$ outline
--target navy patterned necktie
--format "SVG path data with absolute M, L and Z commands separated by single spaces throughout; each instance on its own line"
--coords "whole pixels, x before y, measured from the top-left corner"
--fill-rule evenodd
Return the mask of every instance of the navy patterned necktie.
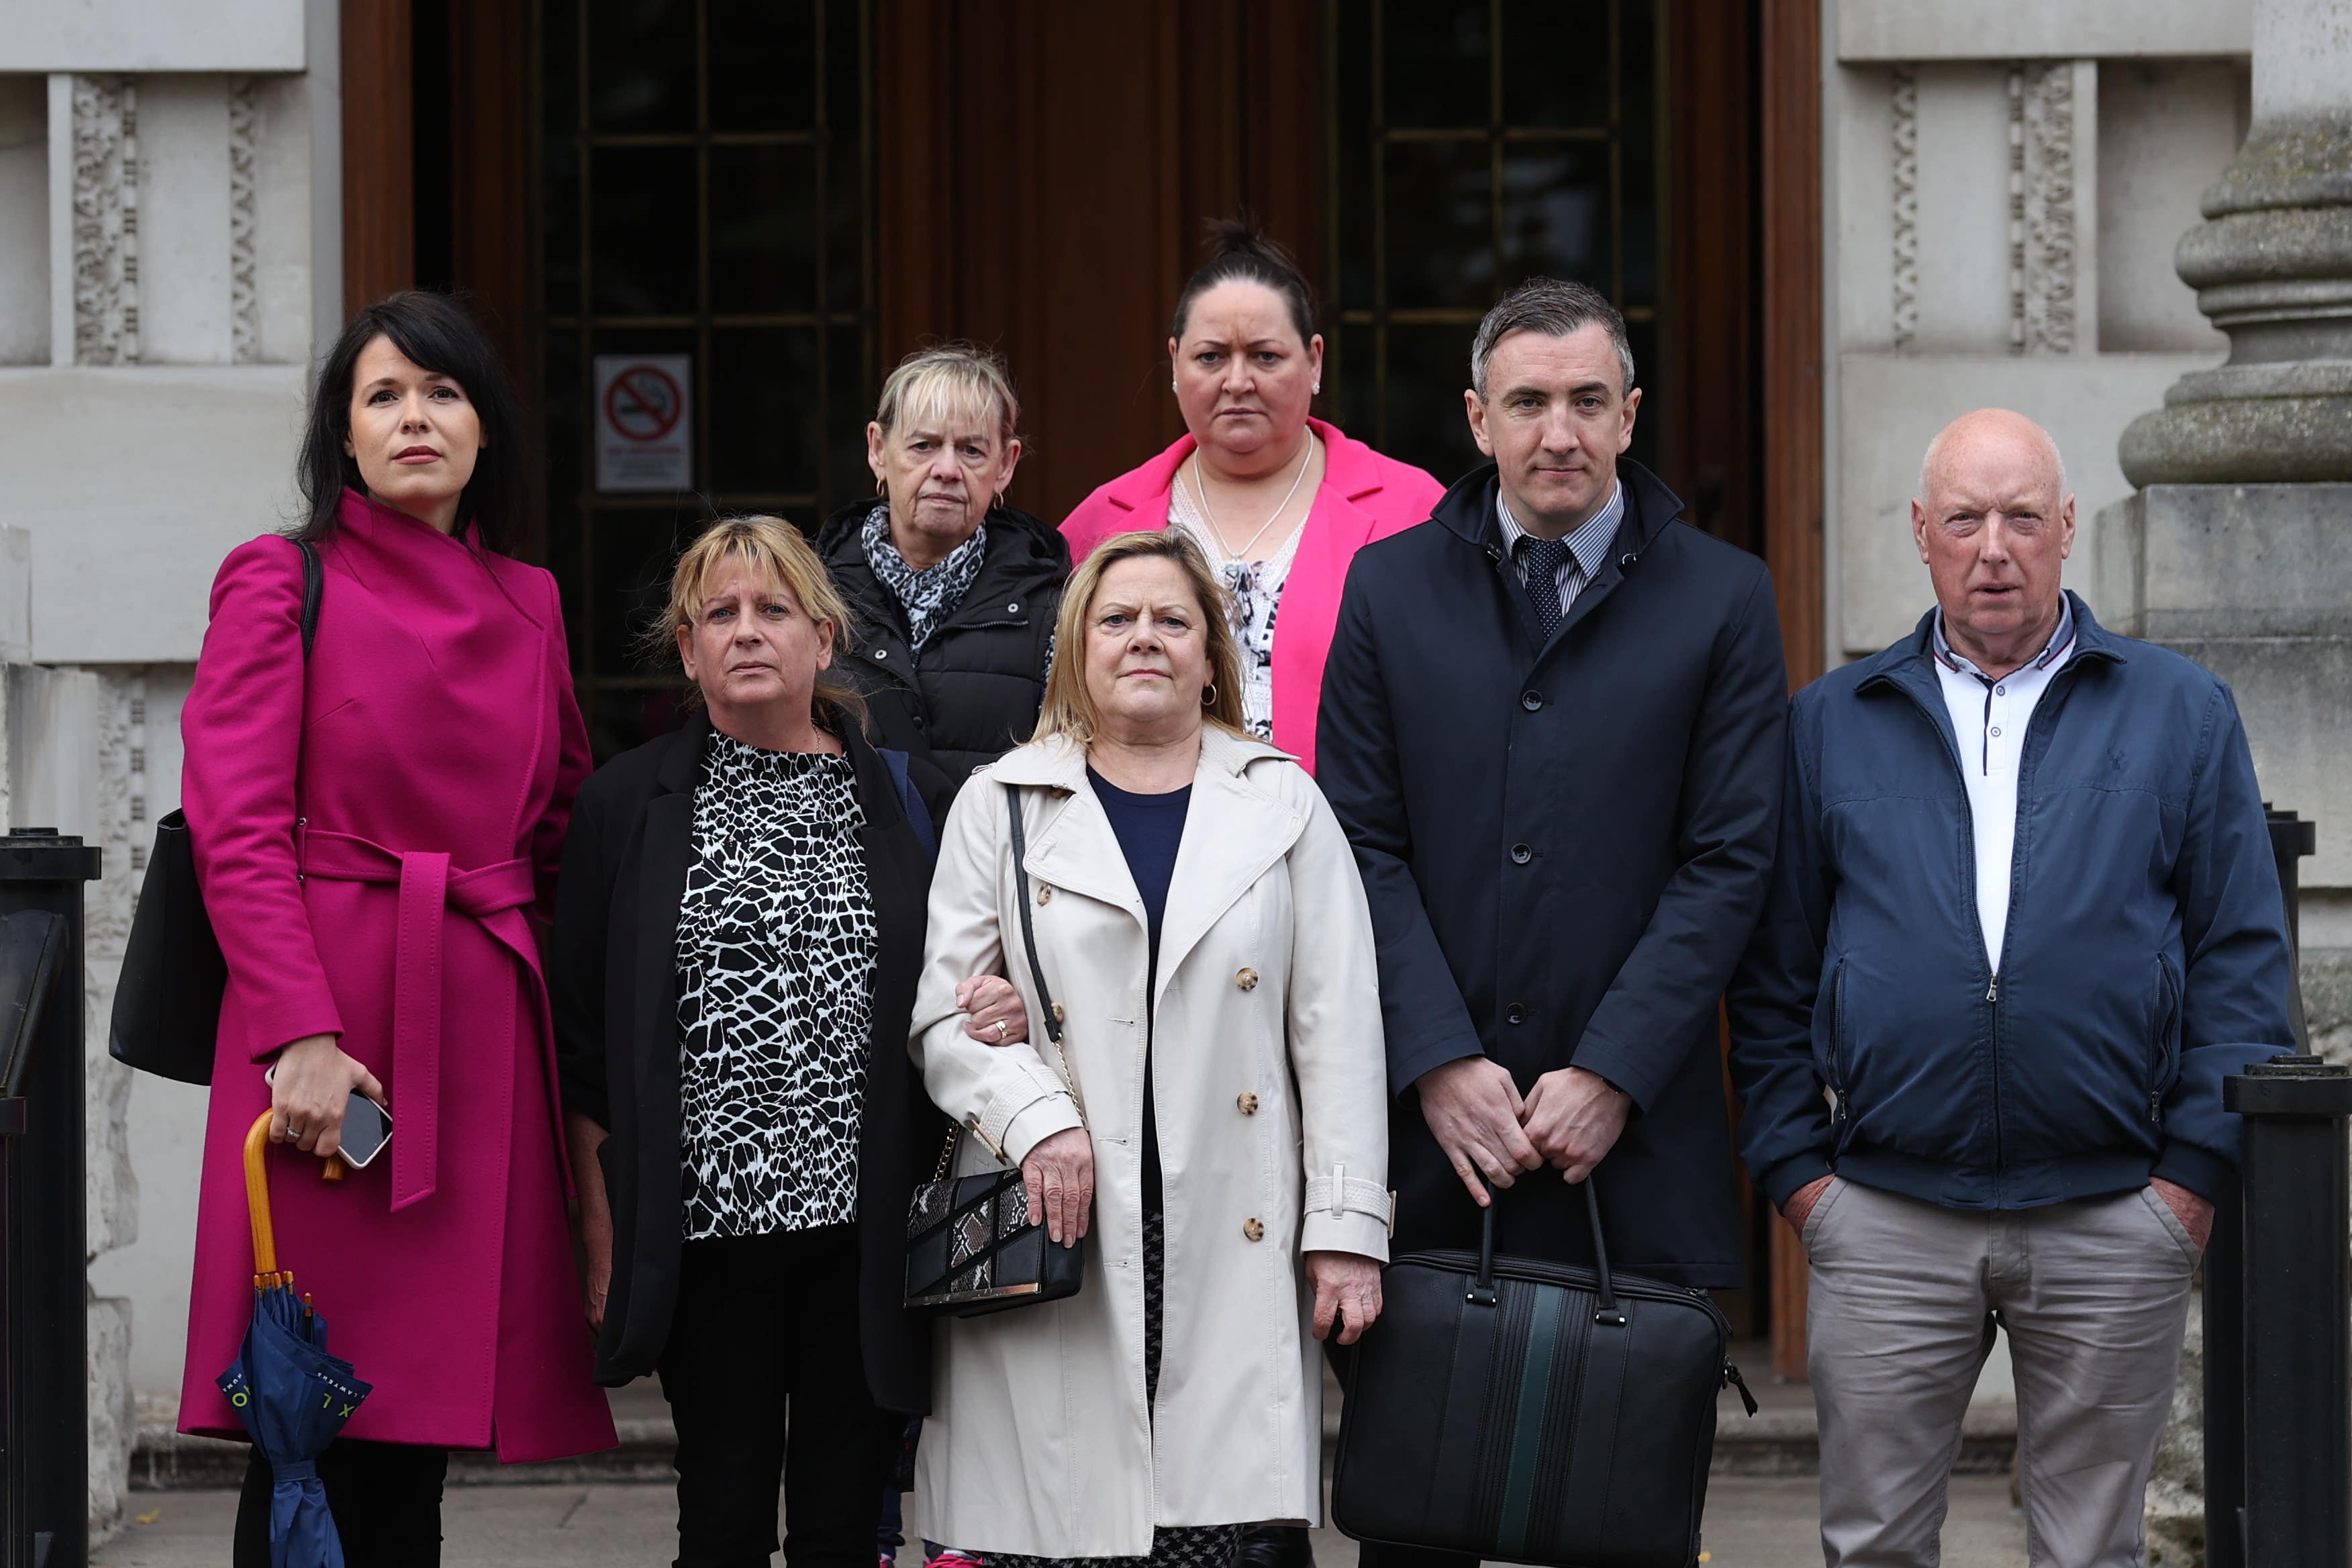
M 1564 613 L 1559 579 L 1560 570 L 1571 558 L 1567 540 L 1547 540 L 1523 535 L 1517 544 L 1523 580 L 1535 608 L 1543 642 L 1548 643 L 1558 629 Z

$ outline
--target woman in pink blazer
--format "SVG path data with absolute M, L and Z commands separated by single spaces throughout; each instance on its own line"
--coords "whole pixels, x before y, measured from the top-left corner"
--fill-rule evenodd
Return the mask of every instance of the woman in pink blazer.
M 443 296 L 407 291 L 360 312 L 324 363 L 310 416 L 300 474 L 310 514 L 296 535 L 320 552 L 326 582 L 312 650 L 302 649 L 303 562 L 292 541 L 264 535 L 231 552 L 213 586 L 210 626 L 184 714 L 184 802 L 207 906 L 227 962 L 205 1146 L 180 1430 L 243 1438 L 243 1426 L 213 1381 L 235 1358 L 255 1300 L 240 1145 L 259 1113 L 272 1113 L 269 1181 L 279 1255 L 372 1391 L 318 1465 L 351 1567 L 438 1563 L 440 1492 L 449 1448 L 493 1448 L 507 1462 L 554 1458 L 613 1446 L 614 1436 L 581 1318 L 566 1217 L 569 1184 L 533 916 L 549 908 L 571 803 L 590 765 L 552 577 L 491 548 L 520 518 L 520 421 L 495 354 L 460 307 Z M 394 1132 L 382 1156 L 337 1183 L 321 1180 L 353 1091 L 388 1107 Z M 234 1562 L 267 1563 L 269 1473 L 256 1453 L 240 1508 Z
M 1181 289 L 1169 343 L 1172 381 L 1189 433 L 1155 458 L 1097 489 L 1062 524 L 1076 565 L 1111 534 L 1176 527 L 1199 543 L 1229 591 L 1244 659 L 1244 710 L 1252 732 L 1294 754 L 1312 773 L 1319 692 L 1348 566 L 1358 548 L 1426 520 L 1445 488 L 1423 470 L 1385 457 L 1307 413 L 1320 384 L 1324 342 L 1315 331 L 1313 293 L 1282 247 L 1239 223 L 1218 224 L 1212 255 Z

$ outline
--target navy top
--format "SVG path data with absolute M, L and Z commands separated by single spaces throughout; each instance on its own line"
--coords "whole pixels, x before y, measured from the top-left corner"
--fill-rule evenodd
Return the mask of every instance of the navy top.
M 1087 778 L 1116 835 L 1147 914 L 1150 969 L 1147 991 L 1156 991 L 1157 958 L 1168 892 L 1188 810 L 1192 785 L 1164 794 L 1133 794 L 1111 785 L 1089 766 Z M 1148 1024 L 1143 1117 L 1143 1205 L 1147 1213 L 1162 1212 L 1162 1188 Z

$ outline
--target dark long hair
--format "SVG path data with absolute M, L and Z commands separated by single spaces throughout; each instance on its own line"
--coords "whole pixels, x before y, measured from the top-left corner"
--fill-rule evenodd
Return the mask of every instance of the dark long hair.
M 1317 305 L 1313 290 L 1289 251 L 1244 217 L 1213 220 L 1208 226 L 1208 259 L 1189 277 L 1178 295 L 1170 336 L 1181 342 L 1194 300 L 1202 294 L 1226 281 L 1239 279 L 1259 283 L 1279 295 L 1303 345 L 1310 343 L 1317 331 Z
M 478 524 L 484 544 L 500 549 L 524 527 L 528 496 L 522 421 L 512 385 L 496 353 L 463 305 L 444 293 L 407 289 L 357 311 L 320 366 L 310 405 L 297 470 L 308 513 L 292 537 L 316 542 L 332 536 L 343 489 L 366 490 L 355 459 L 345 454 L 356 362 L 368 344 L 383 336 L 419 368 L 455 379 L 476 411 L 482 441 L 475 469 L 460 498 L 458 519 Z

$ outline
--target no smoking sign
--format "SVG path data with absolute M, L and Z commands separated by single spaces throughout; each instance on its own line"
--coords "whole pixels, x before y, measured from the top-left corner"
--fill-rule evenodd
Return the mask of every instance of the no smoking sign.
M 692 423 L 690 416 L 690 355 L 597 355 L 594 362 L 596 399 L 596 488 L 601 491 L 676 491 L 692 488 Z

